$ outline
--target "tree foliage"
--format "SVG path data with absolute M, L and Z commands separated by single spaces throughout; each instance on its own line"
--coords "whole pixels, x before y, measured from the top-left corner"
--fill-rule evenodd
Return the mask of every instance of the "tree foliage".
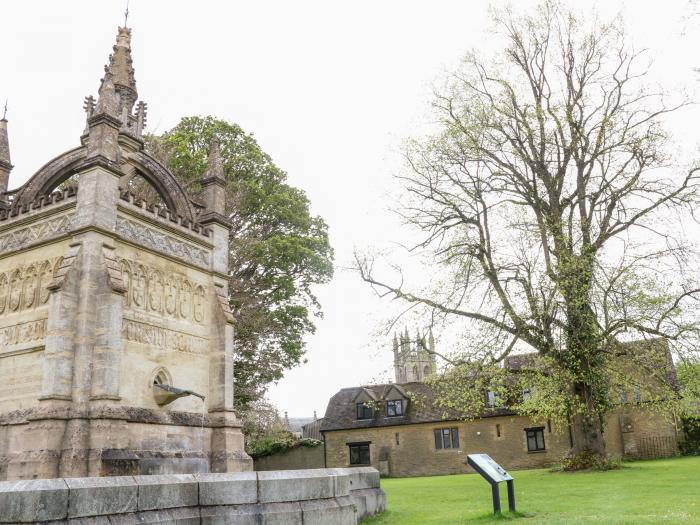
M 259 146 L 252 136 L 245 133 L 238 125 L 210 117 L 185 117 L 172 129 L 158 136 L 148 136 L 147 146 L 150 152 L 168 167 L 195 200 L 201 188 L 199 182 L 206 169 L 208 154 L 213 137 L 219 140 L 226 179 L 227 205 L 226 214 L 231 223 L 229 276 L 230 280 L 230 302 L 236 321 L 236 355 L 235 376 L 237 409 L 244 410 L 253 400 L 261 398 L 270 383 L 281 378 L 285 370 L 297 365 L 303 360 L 305 336 L 315 331 L 312 317 L 322 315 L 321 309 L 313 290 L 314 285 L 326 282 L 331 278 L 333 253 L 328 237 L 327 226 L 322 218 L 311 214 L 308 199 L 303 191 L 288 184 L 286 175 Z
M 431 322 L 463 323 L 473 348 L 450 360 L 453 366 L 443 375 L 443 402 L 472 416 L 485 407 L 481 388 L 524 388 L 518 381 L 537 383 L 536 396 L 514 402 L 522 412 L 572 423 L 575 454 L 590 450 L 603 457 L 602 416 L 618 402 L 618 392 L 642 388 L 647 406 L 677 402 L 676 388 L 668 369 L 668 355 L 663 340 L 673 341 L 675 351 L 695 352 L 698 329 L 695 247 L 682 236 L 682 220 L 692 220 L 692 210 L 698 203 L 698 163 L 680 164 L 665 124 L 665 116 L 686 106 L 686 102 L 650 85 L 643 51 L 635 51 L 626 40 L 622 21 L 580 17 L 555 2 L 544 2 L 532 14 L 494 13 L 495 29 L 507 45 L 494 57 L 472 52 L 436 96 L 433 104 L 440 130 L 432 136 L 409 141 L 406 151 L 407 168 L 399 178 L 405 190 L 403 218 L 423 236 L 416 248 L 429 254 L 440 277 L 432 288 L 420 292 L 378 274 L 374 259 L 357 255 L 357 269 L 379 294 L 401 299 L 423 312 Z M 538 371 L 504 380 L 502 361 L 525 348 L 539 355 Z M 648 352 L 622 342 L 634 339 L 657 339 Z M 642 374 L 629 374 L 630 366 Z M 477 385 L 478 393 L 467 391 Z

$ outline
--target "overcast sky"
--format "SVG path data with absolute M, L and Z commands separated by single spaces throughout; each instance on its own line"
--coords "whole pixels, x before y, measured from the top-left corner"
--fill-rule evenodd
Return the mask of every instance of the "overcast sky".
M 432 89 L 469 49 L 493 47 L 486 1 L 290 1 L 268 2 L 131 0 L 129 24 L 132 28 L 132 48 L 139 97 L 148 103 L 148 130 L 158 132 L 169 129 L 184 115 L 212 115 L 241 124 L 289 175 L 290 183 L 307 191 L 314 211 L 328 221 L 338 267 L 333 282 L 317 290 L 326 314 L 315 335 L 308 339 L 308 363 L 292 371 L 270 391 L 271 400 L 291 416 L 323 415 L 328 398 L 340 388 L 389 377 L 392 361 L 389 339 L 376 338 L 377 323 L 388 310 L 354 274 L 342 269 L 350 264 L 353 248 L 383 247 L 405 235 L 388 207 L 396 186 L 391 177 L 401 169 L 398 151 L 402 140 L 425 130 Z M 9 98 L 8 114 L 13 165 L 11 188 L 20 185 L 52 157 L 77 145 L 84 126 L 83 97 L 96 92 L 119 25 L 123 23 L 124 1 L 1 0 L 0 5 L 0 99 Z M 698 19 L 687 19 L 693 8 L 688 0 L 605 2 L 598 6 L 606 13 L 623 12 L 633 41 L 640 47 L 649 47 L 656 59 L 656 77 L 669 86 L 696 87 L 695 67 L 700 66 Z M 686 119 L 683 135 L 698 135 L 697 119 Z M 518 6 L 535 4 L 518 0 Z

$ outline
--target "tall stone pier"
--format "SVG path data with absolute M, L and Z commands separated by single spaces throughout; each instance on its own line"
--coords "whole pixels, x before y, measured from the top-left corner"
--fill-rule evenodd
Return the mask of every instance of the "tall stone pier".
M 217 143 L 212 148 L 199 200 L 192 200 L 169 171 L 145 151 L 142 135 L 146 117 L 146 104 L 138 102 L 131 57 L 131 30 L 121 27 L 96 99 L 86 98 L 86 126 L 77 147 L 49 161 L 20 188 L 7 191 L 11 165 L 7 121 L 0 121 L 0 480 L 171 473 L 228 472 L 252 469 L 252 463 L 243 450 L 243 438 L 233 410 L 233 318 L 228 306 L 228 223 L 224 213 L 224 175 Z

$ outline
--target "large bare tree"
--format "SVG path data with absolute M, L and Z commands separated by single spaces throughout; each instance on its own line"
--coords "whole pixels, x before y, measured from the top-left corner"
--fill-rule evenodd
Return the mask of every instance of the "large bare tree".
M 372 258 L 357 255 L 359 274 L 381 294 L 413 303 L 434 319 L 457 319 L 477 335 L 472 350 L 459 358 L 456 364 L 495 364 L 521 348 L 534 349 L 545 360 L 549 377 L 560 381 L 551 390 L 552 398 L 564 399 L 557 410 L 571 422 L 574 438 L 572 453 L 591 451 L 599 457 L 606 455 L 601 417 L 611 406 L 611 389 L 626 376 L 611 364 L 617 355 L 628 353 L 669 388 L 662 395 L 657 384 L 647 398 L 658 400 L 675 394 L 658 361 L 620 342 L 636 338 L 667 338 L 677 350 L 694 348 L 698 325 L 696 271 L 698 260 L 680 224 L 690 219 L 698 198 L 698 164 L 681 164 L 665 126 L 669 114 L 687 107 L 687 101 L 669 95 L 648 82 L 649 60 L 628 44 L 619 18 L 608 22 L 578 17 L 556 2 L 545 2 L 527 16 L 506 11 L 494 14 L 495 27 L 507 43 L 500 53 L 485 59 L 473 52 L 437 95 L 434 104 L 441 130 L 435 135 L 410 142 L 406 150 L 407 168 L 399 178 L 405 188 L 404 219 L 424 235 L 416 247 L 432 254 L 442 286 L 425 291 L 410 290 L 403 281 L 381 274 Z M 474 382 L 475 374 L 455 374 Z M 464 390 L 457 398 L 467 404 Z

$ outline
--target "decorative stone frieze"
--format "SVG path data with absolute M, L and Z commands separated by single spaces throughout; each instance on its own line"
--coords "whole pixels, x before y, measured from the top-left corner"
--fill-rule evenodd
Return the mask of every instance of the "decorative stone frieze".
M 126 218 L 117 217 L 116 232 L 122 238 L 156 250 L 170 256 L 176 257 L 192 264 L 206 267 L 209 263 L 209 255 L 206 250 L 197 247 L 187 242 L 179 240 L 170 235 L 156 229 Z
M 50 259 L 37 261 L 12 268 L 0 273 L 0 317 L 9 314 L 33 309 L 46 304 L 49 299 L 49 287 L 59 266 L 62 261 L 62 257 L 55 257 Z
M 15 230 L 0 236 L 0 253 L 6 253 L 26 248 L 39 242 L 44 242 L 58 237 L 73 229 L 73 222 L 75 215 L 71 213 L 53 218 L 43 222 Z

